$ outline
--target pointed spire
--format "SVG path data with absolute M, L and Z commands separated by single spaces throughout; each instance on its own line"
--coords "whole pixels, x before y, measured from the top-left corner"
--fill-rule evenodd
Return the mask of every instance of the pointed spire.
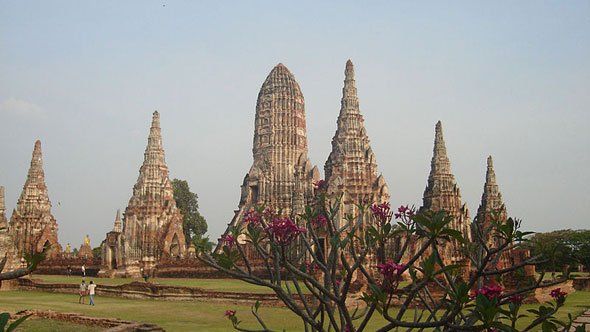
M 21 213 L 30 210 L 33 206 L 37 209 L 41 209 L 37 212 L 49 212 L 51 205 L 49 201 L 47 189 L 45 182 L 45 177 L 43 167 L 42 151 L 41 146 L 41 141 L 37 140 L 34 145 L 30 166 L 25 183 L 23 187 L 23 190 L 17 203 L 17 209 Z
M 5 190 L 4 186 L 0 186 L 0 230 L 6 229 L 8 227 L 7 220 L 5 214 Z
M 436 123 L 435 130 L 435 138 L 433 152 L 433 156 L 431 162 L 431 170 L 430 177 L 436 176 L 438 174 L 451 174 L 450 162 L 447 155 L 447 151 L 444 139 L 443 134 L 442 124 L 440 120 Z
M 113 231 L 116 232 L 122 232 L 122 225 L 120 213 L 120 209 L 117 209 L 116 216 L 115 220 L 114 225 Z
M 493 160 L 491 154 L 487 159 L 487 166 L 486 179 L 486 183 L 496 185 L 496 181 L 495 174 L 493 167 Z
M 162 184 L 168 182 L 168 168 L 165 161 L 165 154 L 162 145 L 162 140 L 160 124 L 160 116 L 157 110 L 153 114 L 147 145 L 144 154 L 144 161 L 140 169 L 138 180 L 134 188 L 134 196 L 140 195 L 150 195 L 161 194 L 160 191 Z
M 423 204 L 420 210 L 430 210 L 434 211 L 445 210 L 454 218 L 450 225 L 453 229 L 461 231 L 467 239 L 471 237 L 471 223 L 467 206 L 462 202 L 459 188 L 452 173 L 443 135 L 442 125 L 441 121 L 437 121 L 435 128 L 435 136 L 433 152 L 433 156 L 431 162 L 431 170 L 428 178 L 428 182 L 423 195 Z
M 380 182 L 377 170 L 377 166 L 364 125 L 364 120 L 360 110 L 354 76 L 354 66 L 351 60 L 347 60 L 345 68 L 345 75 L 342 93 L 341 106 L 337 122 L 337 129 L 332 141 L 332 150 L 324 166 L 328 190 L 335 195 L 346 192 L 352 206 L 360 200 L 371 200 L 379 203 L 389 200 L 388 190 L 384 181 Z
M 355 79 L 354 66 L 351 60 L 349 59 L 346 64 L 345 73 L 344 85 L 342 91 L 341 108 L 340 112 L 339 119 L 346 114 L 360 114 L 359 103 L 356 86 Z
M 506 213 L 505 208 L 499 188 L 496 182 L 496 177 L 494 169 L 492 156 L 487 157 L 487 164 L 486 179 L 480 205 L 477 212 L 477 218 L 479 222 L 489 223 L 490 216 L 490 212 L 494 211 L 500 213 L 499 218 L 504 219 L 500 221 L 506 220 Z
M 57 236 L 58 225 L 55 219 L 51 213 L 51 203 L 48 196 L 48 192 L 45 180 L 41 148 L 41 143 L 38 139 L 35 143 L 29 170 L 27 176 L 22 192 L 17 202 L 16 207 L 11 217 L 10 224 L 11 231 L 15 232 L 14 237 L 19 253 L 23 254 L 41 250 L 47 241 L 54 246 L 49 255 L 52 256 L 59 254 L 60 248 Z
M 0 186 L 0 215 L 3 215 L 5 212 L 5 190 L 4 186 Z
M 144 164 L 149 163 L 160 165 L 165 164 L 164 156 L 164 152 L 162 147 L 162 143 L 160 123 L 160 116 L 158 110 L 153 113 L 152 121 L 148 138 L 148 144 L 146 148 Z

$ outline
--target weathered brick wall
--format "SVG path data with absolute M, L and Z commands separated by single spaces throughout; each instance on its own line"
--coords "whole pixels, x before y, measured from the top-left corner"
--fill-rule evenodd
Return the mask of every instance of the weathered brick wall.
M 116 331 L 120 332 L 135 331 L 165 331 L 162 328 L 154 324 L 110 318 L 90 317 L 75 313 L 65 313 L 53 311 L 30 310 L 26 310 L 10 316 L 16 319 L 25 315 L 31 314 L 35 317 L 47 319 L 56 320 L 88 326 L 94 326 L 103 327 L 107 329 L 106 331 L 114 332 Z
M 251 304 L 256 301 L 260 301 L 272 306 L 284 306 L 283 302 L 274 294 L 245 293 L 231 292 L 217 292 L 194 287 L 187 287 L 162 285 L 140 282 L 134 282 L 122 285 L 101 285 L 99 280 L 93 280 L 97 283 L 96 296 L 120 297 L 134 299 L 155 299 L 179 301 L 190 301 L 201 300 L 206 301 L 229 302 L 234 303 L 239 302 Z M 22 290 L 32 290 L 50 292 L 78 294 L 78 284 L 59 284 L 39 283 L 27 278 L 20 278 L 18 288 Z M 312 301 L 312 297 L 308 296 L 309 301 Z

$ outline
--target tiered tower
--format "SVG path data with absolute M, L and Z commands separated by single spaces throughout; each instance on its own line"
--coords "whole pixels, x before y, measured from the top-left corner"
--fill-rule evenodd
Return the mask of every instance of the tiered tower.
M 354 65 L 349 59 L 346 64 L 344 85 L 342 92 L 341 107 L 337 122 L 337 129 L 332 141 L 332 150 L 325 164 L 326 188 L 329 197 L 333 199 L 343 194 L 341 210 L 341 214 L 356 214 L 357 210 L 356 204 L 362 201 L 370 203 L 379 203 L 389 201 L 389 193 L 388 188 L 382 175 L 378 174 L 376 159 L 370 145 L 370 142 L 365 130 L 363 117 L 360 111 L 354 75 Z
M 283 64 L 279 63 L 272 70 L 262 85 L 259 93 L 256 107 L 255 126 L 253 145 L 253 164 L 243 181 L 239 206 L 230 225 L 236 225 L 242 222 L 243 215 L 255 206 L 263 205 L 282 210 L 284 214 L 294 214 L 303 212 L 304 206 L 312 202 L 314 195 L 313 182 L 319 180 L 319 171 L 310 161 L 307 155 L 308 151 L 307 142 L 304 98 L 300 88 L 293 75 Z
M 435 130 L 435 139 L 430 173 L 428 179 L 428 183 L 423 195 L 423 204 L 420 210 L 423 211 L 429 210 L 433 211 L 446 210 L 453 218 L 450 224 L 450 228 L 460 231 L 466 239 L 471 239 L 471 222 L 467 206 L 462 202 L 459 188 L 451 171 L 450 162 L 448 158 L 442 130 L 442 124 L 438 120 Z M 446 261 L 450 263 L 455 263 L 465 258 L 459 251 L 456 243 L 453 241 L 445 245 L 441 253 Z
M 19 267 L 19 260 L 17 256 L 16 249 L 10 233 L 8 229 L 8 222 L 5 213 L 5 191 L 3 186 L 0 186 L 0 260 L 2 260 L 6 255 L 7 259 L 3 272 L 5 272 Z
M 55 257 L 59 255 L 61 251 L 61 247 L 59 243 L 57 234 L 58 228 L 57 222 L 51 212 L 51 203 L 48 197 L 48 193 L 44 174 L 41 147 L 41 143 L 38 139 L 35 144 L 31 162 L 26 181 L 16 207 L 11 217 L 9 228 L 18 251 L 18 255 L 22 257 L 23 255 L 42 251 L 45 246 L 50 246 L 48 253 L 48 257 Z
M 486 179 L 480 205 L 477 211 L 477 216 L 475 220 L 476 225 L 475 229 L 480 229 L 483 233 L 487 235 L 485 241 L 492 245 L 493 239 L 488 232 L 491 226 L 492 217 L 492 213 L 496 214 L 496 220 L 503 223 L 507 220 L 507 213 L 506 208 L 502 200 L 502 196 L 499 190 L 499 188 L 496 182 L 496 178 L 493 166 L 493 161 L 491 155 L 487 159 L 487 166 Z
M 139 177 L 133 189 L 133 194 L 126 208 L 124 216 L 123 236 L 126 274 L 133 275 L 138 275 L 141 267 L 149 274 L 162 257 L 184 257 L 186 250 L 186 243 L 183 231 L 183 217 L 176 205 L 163 150 L 160 125 L 160 114 L 155 110 L 153 117 L 147 144 L 144 155 L 144 161 L 139 171 Z
M 120 213 L 120 209 L 117 209 L 116 216 L 114 223 L 113 230 L 115 232 L 121 233 L 122 231 L 122 223 Z

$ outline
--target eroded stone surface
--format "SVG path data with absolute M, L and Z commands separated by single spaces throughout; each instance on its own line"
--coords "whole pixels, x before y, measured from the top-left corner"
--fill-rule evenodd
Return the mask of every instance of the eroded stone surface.
M 17 251 L 8 228 L 8 221 L 5 214 L 5 188 L 2 186 L 0 186 L 0 260 L 6 256 L 7 260 L 3 272 L 9 271 L 15 269 L 19 267 L 19 260 L 16 251 Z
M 42 251 L 45 246 L 51 246 L 47 256 L 51 258 L 59 256 L 61 252 L 61 247 L 58 241 L 58 226 L 56 220 L 51 212 L 51 203 L 49 199 L 44 173 L 41 146 L 41 141 L 37 140 L 35 144 L 31 162 L 26 181 L 11 217 L 9 228 L 18 251 L 18 256 L 21 257 L 30 253 Z
M 469 215 L 469 211 L 466 204 L 462 202 L 459 188 L 452 173 L 449 159 L 447 153 L 445 142 L 443 137 L 442 124 L 438 120 L 435 130 L 435 137 L 433 155 L 431 162 L 431 170 L 428 178 L 428 182 L 423 195 L 423 204 L 420 210 L 423 211 L 429 210 L 434 211 L 445 210 L 454 218 L 449 225 L 453 229 L 460 231 L 466 239 L 471 240 L 471 220 Z M 441 253 L 444 259 L 449 263 L 456 263 L 465 259 L 464 255 L 458 250 L 458 243 L 454 241 L 450 241 L 441 246 Z
M 256 107 L 255 126 L 253 145 L 253 164 L 244 179 L 241 189 L 240 204 L 229 226 L 238 226 L 242 221 L 244 214 L 253 208 L 262 205 L 276 209 L 281 209 L 284 214 L 295 214 L 303 212 L 304 206 L 313 202 L 314 192 L 313 182 L 319 180 L 319 172 L 316 166 L 313 166 L 307 155 L 308 153 L 304 99 L 302 92 L 292 73 L 282 64 L 278 64 L 271 71 L 262 85 L 259 93 Z
M 340 210 L 341 217 L 347 214 L 356 215 L 358 210 L 356 205 L 360 202 L 371 203 L 380 203 L 389 201 L 389 190 L 382 175 L 378 174 L 376 159 L 371 147 L 369 139 L 365 129 L 363 116 L 360 111 L 359 102 L 355 80 L 354 65 L 349 59 L 346 63 L 344 85 L 342 92 L 341 107 L 337 122 L 337 129 L 332 141 L 332 150 L 325 164 L 326 190 L 328 197 L 333 200 L 343 194 L 342 203 Z
M 175 257 L 184 257 L 186 253 L 186 242 L 183 230 L 183 217 L 176 204 L 163 149 L 160 124 L 160 115 L 156 110 L 153 114 L 147 146 L 144 155 L 144 161 L 139 171 L 139 177 L 133 189 L 133 194 L 125 210 L 123 228 L 119 231 L 121 223 L 118 213 L 113 231 L 107 234 L 106 247 L 107 253 L 104 265 L 105 270 L 114 269 L 124 270 L 125 275 L 138 276 L 142 274 L 141 270 L 150 275 L 159 261 L 164 258 Z M 113 252 L 108 251 L 113 248 Z

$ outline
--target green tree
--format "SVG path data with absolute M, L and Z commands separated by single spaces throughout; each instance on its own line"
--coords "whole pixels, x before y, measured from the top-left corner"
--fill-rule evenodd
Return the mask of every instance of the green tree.
M 172 184 L 174 192 L 174 196 L 177 206 L 183 214 L 183 229 L 187 244 L 190 244 L 195 236 L 201 238 L 203 234 L 207 232 L 207 224 L 205 218 L 198 212 L 198 197 L 196 193 L 191 192 L 188 184 L 186 180 L 173 179 Z
M 102 249 L 99 245 L 99 247 L 96 247 L 92 249 L 94 259 L 101 259 L 102 257 Z
M 535 233 L 530 239 L 529 247 L 531 251 L 531 256 L 541 255 L 544 261 L 536 266 L 541 269 L 552 272 L 552 277 L 555 278 L 555 271 L 562 270 L 568 266 L 575 264 L 575 262 L 570 243 L 571 236 L 575 232 L 571 230 L 560 230 L 544 233 Z
M 569 239 L 569 244 L 571 248 L 573 257 L 577 263 L 583 265 L 586 271 L 590 271 L 590 230 L 575 230 L 571 235 Z

